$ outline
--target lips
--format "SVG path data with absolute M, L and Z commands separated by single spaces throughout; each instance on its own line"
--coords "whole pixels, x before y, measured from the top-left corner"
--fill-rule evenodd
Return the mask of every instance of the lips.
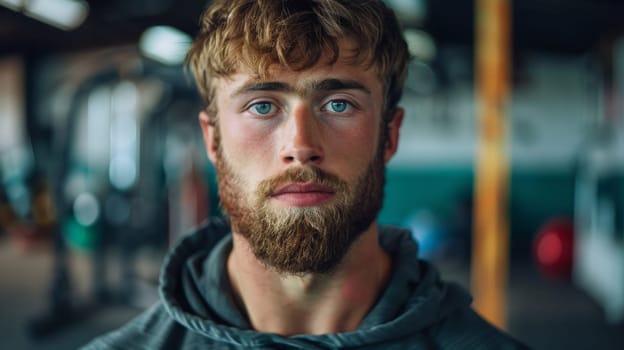
M 292 183 L 279 188 L 271 194 L 271 198 L 289 205 L 298 206 L 315 206 L 327 201 L 334 197 L 335 193 L 333 189 L 324 185 L 309 183 Z
M 329 193 L 333 194 L 334 192 L 330 187 L 318 184 L 306 183 L 297 183 L 293 184 L 290 184 L 282 187 L 277 190 L 273 193 L 273 196 L 290 193 L 308 193 L 312 192 L 325 193 Z

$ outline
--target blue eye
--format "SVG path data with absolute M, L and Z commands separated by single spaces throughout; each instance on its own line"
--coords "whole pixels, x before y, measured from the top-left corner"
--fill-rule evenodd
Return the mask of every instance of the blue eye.
M 273 111 L 274 107 L 272 103 L 266 102 L 260 102 L 253 104 L 251 107 L 254 112 L 260 115 L 267 115 L 271 113 Z
M 326 104 L 326 107 L 329 111 L 337 113 L 342 113 L 346 111 L 351 109 L 352 107 L 351 103 L 348 102 L 344 100 L 332 100 Z

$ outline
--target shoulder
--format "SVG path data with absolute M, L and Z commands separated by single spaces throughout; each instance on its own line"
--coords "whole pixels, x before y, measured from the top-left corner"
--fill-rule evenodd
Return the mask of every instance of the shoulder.
M 523 344 L 503 331 L 490 324 L 469 307 L 459 308 L 445 317 L 432 333 L 435 342 L 441 349 L 507 349 L 512 350 L 519 349 L 529 349 L 529 347 Z
M 105 349 L 109 350 L 120 349 L 154 349 L 167 348 L 166 339 L 180 339 L 184 338 L 184 334 L 180 334 L 187 331 L 182 327 L 169 316 L 160 303 L 158 303 L 153 306 L 120 328 L 96 338 L 81 348 L 81 350 L 101 350 Z

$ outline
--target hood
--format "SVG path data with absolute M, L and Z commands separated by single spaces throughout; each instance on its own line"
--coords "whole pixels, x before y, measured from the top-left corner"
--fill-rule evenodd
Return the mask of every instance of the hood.
M 172 318 L 194 333 L 236 346 L 261 348 L 267 347 L 319 349 L 369 346 L 394 339 L 398 339 L 433 327 L 455 310 L 469 307 L 472 299 L 462 288 L 452 283 L 442 282 L 436 270 L 429 264 L 417 258 L 417 245 L 407 230 L 390 227 L 380 227 L 380 243 L 393 259 L 393 271 L 388 285 L 373 308 L 369 312 L 356 331 L 342 333 L 318 335 L 299 335 L 287 337 L 252 330 L 247 320 L 231 298 L 231 291 L 225 270 L 225 260 L 231 248 L 231 238 L 227 222 L 214 218 L 196 232 L 183 238 L 176 245 L 165 261 L 160 278 L 160 292 L 163 305 Z

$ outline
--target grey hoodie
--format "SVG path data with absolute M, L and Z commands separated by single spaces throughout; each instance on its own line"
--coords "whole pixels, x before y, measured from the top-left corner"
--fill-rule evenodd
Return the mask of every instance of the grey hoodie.
M 91 342 L 83 349 L 319 349 L 522 349 L 527 348 L 487 323 L 470 308 L 471 297 L 457 285 L 441 281 L 436 270 L 429 264 L 417 259 L 417 246 L 408 231 L 387 227 L 380 228 L 380 243 L 393 259 L 393 272 L 388 286 L 357 329 L 351 332 L 332 334 L 284 336 L 254 331 L 245 316 L 234 303 L 225 268 L 225 261 L 232 244 L 229 228 L 222 220 L 215 219 L 179 242 L 166 259 L 160 277 L 160 293 L 161 301 L 121 328 Z

